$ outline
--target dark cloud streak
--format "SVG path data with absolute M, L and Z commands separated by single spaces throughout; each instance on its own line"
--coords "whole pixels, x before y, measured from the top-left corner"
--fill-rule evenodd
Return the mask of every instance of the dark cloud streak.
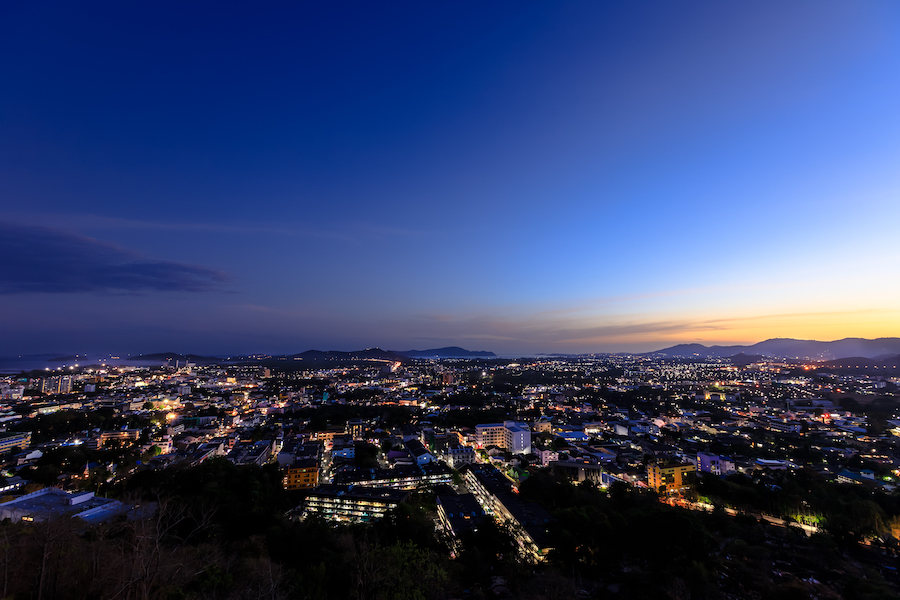
M 230 278 L 226 274 L 206 267 L 167 261 L 152 260 L 116 245 L 54 229 L 26 226 L 0 222 L 0 294 L 42 293 L 202 292 L 215 291 Z

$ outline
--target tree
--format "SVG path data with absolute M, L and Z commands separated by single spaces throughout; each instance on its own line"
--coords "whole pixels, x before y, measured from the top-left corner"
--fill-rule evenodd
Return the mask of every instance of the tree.
M 858 401 L 850 397 L 844 397 L 839 402 L 839 406 L 845 410 L 855 413 L 860 411 L 862 407 L 861 406 Z
M 378 595 L 387 600 L 424 600 L 435 595 L 444 589 L 449 578 L 446 570 L 442 565 L 442 559 L 432 551 L 421 548 L 412 542 L 402 542 L 380 549 L 380 560 L 384 562 L 383 585 Z
M 121 536 L 126 552 L 120 573 L 116 597 L 135 598 L 141 600 L 150 600 L 153 590 L 174 580 L 182 567 L 173 557 L 187 547 L 192 539 L 211 526 L 214 510 L 210 509 L 195 511 L 187 504 L 163 497 L 158 497 L 156 510 L 152 517 L 122 522 Z

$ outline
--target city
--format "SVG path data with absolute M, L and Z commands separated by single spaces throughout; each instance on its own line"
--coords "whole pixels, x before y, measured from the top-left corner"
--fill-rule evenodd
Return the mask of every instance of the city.
M 900 217 L 900 5 L 897 0 L 658 0 L 303 2 L 43 2 L 4 2 L 0 16 L 0 312 L 0 600 L 879 600 L 900 598 L 900 267 L 896 230 Z
M 395 542 L 403 563 L 434 554 L 432 569 L 446 561 L 464 564 L 476 552 L 495 546 L 495 555 L 480 558 L 491 570 L 413 584 L 401 578 L 390 585 L 435 597 L 525 594 L 510 575 L 529 564 L 531 584 L 555 576 L 587 596 L 642 593 L 635 574 L 653 553 L 645 548 L 621 549 L 609 539 L 581 538 L 583 527 L 597 528 L 596 517 L 579 525 L 577 508 L 604 511 L 602 502 L 652 504 L 659 527 L 674 527 L 680 550 L 693 559 L 657 589 L 706 595 L 759 593 L 787 583 L 816 594 L 834 592 L 854 571 L 894 592 L 900 520 L 897 487 L 900 475 L 900 374 L 812 361 L 769 357 L 687 358 L 661 354 L 507 358 L 412 358 L 370 349 L 389 357 L 324 359 L 308 367 L 265 356 L 239 364 L 196 364 L 174 354 L 158 366 L 98 365 L 19 373 L 2 378 L 3 493 L 0 516 L 13 522 L 57 524 L 72 516 L 76 532 L 148 520 L 170 502 L 198 511 L 200 499 L 168 480 L 217 476 L 241 487 L 265 476 L 281 508 L 256 519 L 293 522 L 297 528 L 320 522 L 335 531 L 375 531 L 403 515 L 420 528 Z M 844 551 L 842 571 L 825 571 L 792 548 L 826 543 Z M 705 521 L 677 522 L 677 514 L 755 530 L 752 544 Z M 721 541 L 722 547 L 690 547 L 699 533 Z M 642 530 L 623 508 L 621 528 Z M 617 552 L 608 564 L 596 564 L 600 550 Z M 565 565 L 579 573 L 577 580 L 558 575 Z M 284 577 L 276 583 L 285 594 L 293 583 Z M 162 587 L 163 573 L 143 584 Z M 745 572 L 766 565 L 752 580 Z M 55 596 L 67 587 L 56 579 Z M 19 559 L 6 555 L 7 567 Z

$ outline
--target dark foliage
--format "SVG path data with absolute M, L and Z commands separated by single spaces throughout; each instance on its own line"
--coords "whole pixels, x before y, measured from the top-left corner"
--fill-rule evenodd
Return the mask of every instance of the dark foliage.
M 548 564 L 532 565 L 520 559 L 509 528 L 489 520 L 464 537 L 455 561 L 434 533 L 434 495 L 427 490 L 415 493 L 408 502 L 377 523 L 338 526 L 315 519 L 296 521 L 285 516 L 303 497 L 283 490 L 276 467 L 239 467 L 219 458 L 193 468 L 141 472 L 113 490 L 126 502 L 144 507 L 146 518 L 116 521 L 91 528 L 78 520 L 58 519 L 49 523 L 3 523 L 0 530 L 0 598 L 80 599 L 101 598 L 160 599 L 327 598 L 390 599 L 488 598 L 503 587 L 515 598 L 849 598 L 872 599 L 896 597 L 890 579 L 885 577 L 883 549 L 852 544 L 827 530 L 809 538 L 791 528 L 774 527 L 754 516 L 690 511 L 660 503 L 655 494 L 618 484 L 606 492 L 590 484 L 575 485 L 538 472 L 521 484 L 521 497 L 544 504 L 556 520 L 550 526 L 553 549 Z M 872 499 L 850 491 L 827 500 L 856 514 L 859 502 L 888 507 L 888 499 Z M 701 486 L 740 495 L 758 485 L 751 478 L 700 482 Z M 846 525 L 849 531 L 868 518 L 863 510 L 859 521 Z M 799 478 L 797 486 L 820 484 Z

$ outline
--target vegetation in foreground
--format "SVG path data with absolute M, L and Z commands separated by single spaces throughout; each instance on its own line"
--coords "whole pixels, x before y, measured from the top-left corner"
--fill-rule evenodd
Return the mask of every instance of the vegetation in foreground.
M 368 525 L 334 525 L 314 520 L 297 521 L 286 516 L 302 497 L 283 490 L 276 467 L 237 467 L 222 459 L 189 469 L 142 472 L 111 492 L 145 509 L 152 517 L 112 522 L 91 528 L 76 520 L 57 520 L 50 523 L 3 523 L 0 531 L 0 594 L 3 598 L 70 599 L 114 598 L 135 599 L 344 598 L 375 599 L 487 598 L 507 594 L 519 598 L 897 598 L 889 547 L 866 546 L 827 530 L 808 538 L 794 528 L 775 527 L 751 516 L 730 517 L 721 509 L 706 514 L 661 504 L 655 495 L 618 485 L 605 492 L 590 484 L 574 485 L 541 472 L 522 483 L 521 494 L 546 506 L 556 520 L 549 526 L 554 548 L 546 564 L 535 565 L 521 559 L 505 529 L 490 522 L 464 541 L 463 551 L 451 561 L 447 548 L 435 534 L 432 498 L 426 490 L 381 522 Z

